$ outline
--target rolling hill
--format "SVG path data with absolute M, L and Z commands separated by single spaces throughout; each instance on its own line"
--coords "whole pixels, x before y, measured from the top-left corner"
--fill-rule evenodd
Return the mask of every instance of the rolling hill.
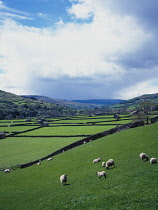
M 130 100 L 114 99 L 96 99 L 78 100 L 73 100 L 67 101 L 69 100 L 56 99 L 45 96 L 35 95 L 24 95 L 24 97 L 32 98 L 38 100 L 44 101 L 50 103 L 54 103 L 63 105 L 67 105 L 76 108 L 92 108 L 104 106 L 114 106 L 120 104 L 120 106 L 122 105 L 126 105 L 130 107 L 131 106 L 138 104 L 143 101 L 148 101 L 148 100 L 152 101 L 156 103 L 158 103 L 158 93 L 154 94 L 148 94 L 144 95 L 129 99 Z
M 50 103 L 54 103 L 63 105 L 67 105 L 75 108 L 83 108 L 81 109 L 86 108 L 93 108 L 103 106 L 115 104 L 117 104 L 121 102 L 123 102 L 126 100 L 116 99 L 97 99 L 81 100 L 72 100 L 68 101 L 70 100 L 55 99 L 50 97 L 37 95 L 23 95 L 23 97 L 26 97 L 47 102 Z
M 68 106 L 53 103 L 49 103 L 44 101 L 38 100 L 32 97 L 30 98 L 21 96 L 0 90 L 0 119 L 4 119 L 23 118 L 31 117 L 46 116 L 62 116 L 73 115 L 77 112 L 75 110 Z
M 121 209 L 119 210 L 128 209 L 157 209 L 158 205 L 157 195 L 158 196 L 157 180 L 158 172 L 157 164 L 151 165 L 148 161 L 142 162 L 138 155 L 142 152 L 144 152 L 150 157 L 157 157 L 157 136 L 158 134 L 157 123 L 151 125 L 127 130 L 101 138 L 93 142 L 85 144 L 55 156 L 52 161 L 43 161 L 40 166 L 35 165 L 27 168 L 14 170 L 9 174 L 0 173 L 0 195 L 1 197 L 0 208 L 4 210 L 13 209 L 66 209 L 78 210 L 83 209 Z M 101 157 L 102 161 L 106 161 L 110 158 L 114 159 L 116 167 L 108 170 L 102 167 L 100 163 L 92 164 L 93 159 Z M 63 186 L 60 184 L 59 177 L 63 174 L 68 174 L 68 181 L 67 185 Z M 99 179 L 96 174 L 96 171 L 102 171 L 105 170 L 107 175 L 106 178 Z
M 150 101 L 155 103 L 155 107 L 158 106 L 158 94 L 151 94 L 145 95 L 131 99 L 127 100 L 113 99 L 97 99 L 81 100 L 67 101 L 69 100 L 54 99 L 46 96 L 32 95 L 24 95 L 20 96 L 0 90 L 0 119 L 5 119 L 22 118 L 42 116 L 51 116 L 49 117 L 58 116 L 64 116 L 73 115 L 80 111 L 87 114 L 103 113 L 109 112 L 112 113 L 119 111 L 118 113 L 123 112 L 136 109 L 140 102 L 145 101 Z M 155 109 L 158 110 L 158 107 Z

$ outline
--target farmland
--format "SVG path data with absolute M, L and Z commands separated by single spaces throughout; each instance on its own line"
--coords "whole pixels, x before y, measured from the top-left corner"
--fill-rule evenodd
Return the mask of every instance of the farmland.
M 158 171 L 157 164 L 151 165 L 148 161 L 142 162 L 139 157 L 140 152 L 146 152 L 149 157 L 158 157 L 157 149 L 158 122 L 151 125 L 130 129 L 106 136 L 62 153 L 54 157 L 52 161 L 42 161 L 41 166 L 34 165 L 27 168 L 14 170 L 9 174 L 0 173 L 0 194 L 1 198 L 0 209 L 70 209 L 157 209 L 158 207 L 158 202 L 157 198 L 158 194 L 157 184 L 158 180 Z M 72 118 L 48 119 L 49 123 L 49 127 L 42 127 L 36 130 L 30 131 L 30 127 L 39 127 L 38 122 L 33 120 L 28 123 L 13 121 L 8 128 L 6 135 L 11 133 L 25 131 L 25 133 L 20 133 L 0 140 L 1 145 L 0 150 L 0 155 L 1 165 L 9 166 L 9 164 L 16 164 L 21 160 L 25 162 L 39 158 L 82 138 L 86 135 L 91 135 L 98 132 L 104 131 L 110 128 L 115 127 L 119 124 L 130 121 L 126 116 L 117 121 L 111 116 L 102 116 L 90 118 L 86 116 Z M 103 162 L 110 158 L 114 158 L 116 167 L 109 170 L 104 169 L 101 165 L 101 163 L 93 164 L 92 160 L 100 156 Z M 68 185 L 62 186 L 59 181 L 60 174 L 68 174 Z M 107 179 L 100 179 L 96 176 L 95 172 L 105 170 L 107 174 Z M 6 121 L 2 123 L 1 131 L 4 131 L 10 121 Z M 73 137 L 79 133 L 80 137 Z M 52 137 L 56 135 L 64 137 Z M 41 135 L 48 137 L 38 137 Z M 19 124 L 19 126 L 10 126 Z M 33 135 L 37 136 L 35 137 L 29 137 Z
M 78 117 L 47 119 L 49 123 L 49 127 L 41 127 L 37 119 L 32 119 L 31 122 L 27 122 L 24 120 L 16 120 L 8 121 L 10 120 L 1 121 L 0 126 L 1 132 L 5 132 L 8 137 L 0 140 L 1 145 L 0 150 L 0 168 L 5 166 L 21 164 L 35 160 L 52 153 L 53 152 L 80 139 L 112 128 L 125 122 L 130 122 L 131 120 L 126 117 L 122 117 L 120 121 L 118 121 L 111 115 L 107 116 L 92 117 L 84 116 L 78 116 Z

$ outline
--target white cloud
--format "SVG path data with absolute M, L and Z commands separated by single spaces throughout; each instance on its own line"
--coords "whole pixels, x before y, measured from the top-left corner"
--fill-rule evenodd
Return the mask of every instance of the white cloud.
M 3 1 L 0 1 L 0 18 L 3 19 L 9 18 L 16 19 L 25 19 L 30 20 L 32 19 L 28 13 L 14 9 L 11 8 L 6 6 Z
M 0 12 L 0 18 L 4 19 L 7 18 L 21 19 L 25 19 L 30 20 L 33 19 L 25 16 L 9 13 L 7 12 Z
M 46 14 L 41 13 L 37 13 L 37 17 L 48 20 L 51 20 L 51 18 Z
M 61 19 L 56 23 L 56 25 L 60 26 L 64 24 L 63 20 Z
M 132 73 L 131 81 L 127 81 L 130 69 L 125 69 L 122 59 L 129 53 L 136 54 L 145 45 L 153 39 L 152 33 L 146 31 L 139 25 L 134 17 L 130 16 L 121 16 L 112 12 L 105 7 L 105 2 L 98 0 L 88 1 L 90 0 L 76 0 L 68 12 L 74 14 L 76 18 L 88 19 L 93 14 L 93 22 L 80 24 L 78 23 L 69 23 L 65 24 L 62 20 L 56 24 L 56 28 L 45 28 L 41 29 L 20 25 L 14 21 L 8 20 L 4 21 L 0 28 L 0 56 L 0 69 L 4 70 L 6 73 L 0 75 L 0 89 L 7 90 L 9 89 L 18 94 L 27 94 L 41 88 L 41 80 L 47 80 L 60 82 L 63 78 L 67 78 L 69 82 L 77 79 L 78 89 L 82 86 L 81 81 L 88 86 L 93 86 L 92 90 L 98 87 L 99 92 L 102 88 L 102 95 L 114 95 L 114 90 L 116 97 L 120 93 L 120 88 L 123 93 L 122 97 L 134 94 L 132 88 L 127 89 L 127 86 L 134 84 L 136 75 Z M 37 15 L 43 17 L 42 12 Z M 142 69 L 141 77 L 144 78 Z M 135 83 L 139 86 L 139 80 Z M 140 69 L 136 69 L 135 73 Z M 49 84 L 45 83 L 46 87 Z
M 74 4 L 73 4 L 71 8 L 68 9 L 68 13 L 75 16 L 76 18 L 83 19 L 88 19 L 93 16 L 93 8 L 88 4 L 86 3 L 88 2 L 82 1 L 78 2 L 80 3 Z

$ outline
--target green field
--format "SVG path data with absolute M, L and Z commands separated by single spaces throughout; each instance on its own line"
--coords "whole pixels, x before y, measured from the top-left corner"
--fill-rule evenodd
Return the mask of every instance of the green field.
M 158 123 L 156 123 L 151 125 L 130 129 L 98 139 L 90 143 L 85 144 L 58 155 L 51 161 L 43 161 L 40 166 L 34 165 L 27 168 L 14 170 L 9 174 L 0 173 L 0 195 L 1 199 L 0 204 L 0 209 L 6 210 L 11 209 L 35 209 L 40 210 L 55 209 L 84 209 L 91 210 L 106 209 L 123 210 L 127 209 L 138 210 L 154 210 L 158 209 L 158 190 L 157 186 L 158 182 L 158 164 L 152 165 L 148 161 L 144 162 L 140 161 L 139 154 L 144 151 L 149 157 L 157 157 L 158 145 L 157 139 L 158 133 Z M 100 163 L 92 164 L 93 159 L 101 157 L 102 161 L 106 161 L 110 158 L 114 158 L 116 167 L 109 170 L 104 169 Z M 59 181 L 59 176 L 66 173 L 69 176 L 67 185 L 62 186 Z M 107 175 L 107 179 L 99 179 L 95 173 L 97 171 L 101 171 L 106 170 Z M 8 147 L 10 144 L 8 141 Z
M 37 120 L 33 119 L 29 122 L 26 123 L 25 120 L 15 120 L 11 121 L 9 120 L 1 121 L 0 126 L 0 132 L 6 132 L 6 135 L 14 134 L 17 132 L 13 137 L 9 137 L 0 140 L 1 147 L 0 148 L 0 168 L 7 167 L 13 165 L 21 164 L 36 160 L 48 155 L 63 147 L 68 145 L 83 138 L 103 131 L 108 130 L 116 126 L 117 125 L 112 125 L 108 124 L 102 125 L 88 124 L 92 119 L 87 116 L 76 116 L 78 117 L 66 118 L 46 119 L 49 123 L 49 127 L 40 127 Z M 116 121 L 112 116 L 101 116 L 99 117 L 93 117 L 93 122 L 97 123 L 101 120 L 107 121 L 111 120 Z M 30 130 L 35 128 L 39 128 L 32 131 Z M 71 124 L 73 121 L 73 125 Z
M 42 138 L 38 137 L 34 138 L 20 137 L 21 138 L 14 137 L 10 137 L 8 138 L 0 141 L 1 146 L 0 147 L 0 167 L 1 169 L 4 165 L 6 167 L 12 165 L 22 164 L 33 161 L 37 159 L 39 159 L 52 153 L 59 149 L 80 139 L 79 137 L 71 138 L 57 138 L 59 137 L 53 138 Z
M 4 127 L 0 127 L 1 132 L 7 132 L 11 133 L 16 132 L 21 132 L 29 130 L 35 128 L 37 128 L 37 126 L 26 126 L 20 125 L 22 126 L 18 126 Z
M 61 126 L 59 127 L 44 127 L 40 129 L 32 131 L 25 133 L 25 135 L 29 135 L 32 136 L 45 135 L 49 136 L 54 135 L 92 135 L 112 128 L 116 126 Z M 22 134 L 17 135 L 19 136 L 20 135 L 24 135 L 24 134 L 20 133 Z

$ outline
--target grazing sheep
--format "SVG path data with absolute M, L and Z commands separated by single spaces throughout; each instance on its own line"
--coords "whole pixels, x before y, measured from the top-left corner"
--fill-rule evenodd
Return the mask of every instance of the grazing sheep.
M 145 153 L 140 153 L 139 157 L 140 157 L 142 161 L 146 160 L 147 162 L 149 158 L 148 157 Z
M 106 165 L 106 163 L 104 162 L 102 162 L 102 167 L 105 167 Z
M 151 164 L 156 164 L 157 162 L 156 158 L 151 158 L 150 161 Z
M 38 161 L 37 165 L 41 165 L 41 160 L 39 160 L 39 163 Z
M 105 166 L 107 170 L 108 170 L 110 166 L 114 166 L 115 168 L 114 160 L 113 159 L 109 159 L 106 163 Z
M 4 173 L 10 173 L 11 169 L 6 169 L 5 168 Z
M 103 175 L 106 179 L 106 172 L 104 171 L 100 172 L 96 172 L 96 173 L 100 179 Z
M 47 161 L 50 161 L 54 158 L 50 157 L 52 158 L 48 158 Z
M 60 177 L 60 181 L 62 185 L 66 184 L 68 177 L 68 176 L 64 174 L 65 175 L 61 175 Z
M 101 158 L 96 158 L 98 159 L 94 159 L 93 162 L 93 163 L 97 163 L 101 161 Z

